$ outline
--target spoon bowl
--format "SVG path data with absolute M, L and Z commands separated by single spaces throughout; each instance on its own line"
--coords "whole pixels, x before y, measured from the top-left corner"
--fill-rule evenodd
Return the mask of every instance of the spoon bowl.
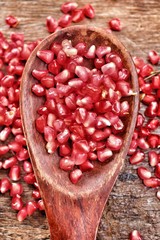
M 50 229 L 50 240 L 95 240 L 98 227 L 104 207 L 120 171 L 124 164 L 135 126 L 139 102 L 138 87 L 138 83 L 136 71 L 130 55 L 126 49 L 114 35 L 99 28 L 84 26 L 75 26 L 69 27 L 52 34 L 46 38 L 35 48 L 26 64 L 22 78 L 21 85 L 21 113 L 24 132 L 27 142 L 28 149 L 37 181 L 41 192 Z M 131 85 L 133 90 L 136 94 L 127 98 L 130 105 L 130 113 L 125 119 L 126 132 L 123 135 L 124 142 L 122 147 L 118 153 L 114 154 L 114 158 L 109 163 L 96 163 L 93 170 L 84 173 L 82 178 L 76 185 L 72 184 L 68 177 L 68 173 L 59 168 L 59 157 L 57 151 L 53 154 L 48 154 L 45 148 L 45 142 L 42 135 L 35 129 L 35 120 L 38 116 L 37 111 L 38 107 L 43 104 L 44 100 L 37 97 L 31 92 L 31 88 L 35 80 L 32 75 L 33 69 L 44 69 L 45 65 L 36 55 L 38 50 L 49 49 L 50 45 L 55 41 L 61 43 L 63 39 L 68 39 L 72 41 L 73 46 L 80 42 L 85 42 L 89 47 L 93 44 L 97 46 L 102 45 L 108 45 L 121 56 L 125 67 L 130 71 L 131 77 Z

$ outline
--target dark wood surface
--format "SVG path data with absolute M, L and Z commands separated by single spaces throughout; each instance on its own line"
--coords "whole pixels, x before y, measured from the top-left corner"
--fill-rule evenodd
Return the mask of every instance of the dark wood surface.
M 98 232 L 97 240 L 127 240 L 129 232 L 134 229 L 138 229 L 141 233 L 144 240 L 160 240 L 160 202 L 155 196 L 156 190 L 145 188 L 136 175 L 136 167 L 130 166 L 126 159 L 126 163 L 110 196 L 101 221 Z M 123 28 L 121 32 L 116 33 L 127 46 L 132 55 L 146 55 L 150 49 L 154 49 L 160 52 L 160 0 L 142 0 L 138 1 L 130 0 L 105 0 L 91 2 L 90 0 L 86 3 L 92 3 L 96 11 L 96 17 L 93 21 L 85 20 L 81 23 L 94 25 L 102 27 L 107 27 L 108 20 L 113 17 L 119 17 L 122 22 Z M 46 1 L 22 0 L 0 0 L 1 15 L 0 20 L 0 31 L 3 31 L 7 37 L 14 30 L 8 28 L 5 24 L 4 19 L 8 14 L 12 14 L 16 16 L 20 19 L 20 24 L 16 31 L 25 33 L 26 41 L 34 40 L 38 38 L 42 38 L 48 35 L 45 26 L 45 19 L 49 14 L 57 18 L 61 16 L 59 9 L 62 1 L 44 0 Z M 49 240 L 49 233 L 46 218 L 42 213 L 37 212 L 32 216 L 20 223 L 16 220 L 15 213 L 10 207 L 10 198 L 8 194 L 0 195 L 0 239 L 5 240 L 30 240 Z M 30 199 L 31 190 L 28 186 L 24 185 L 25 199 Z M 0 171 L 0 178 L 4 177 L 7 172 Z M 80 7 L 84 5 L 84 1 L 78 1 Z

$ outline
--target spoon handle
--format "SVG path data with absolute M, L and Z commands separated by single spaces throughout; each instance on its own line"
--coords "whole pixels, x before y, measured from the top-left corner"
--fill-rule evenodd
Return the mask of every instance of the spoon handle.
M 101 216 L 105 203 L 105 199 L 100 199 L 99 195 L 91 198 L 90 197 L 83 199 L 72 199 L 67 196 L 65 197 L 62 193 L 58 194 L 52 193 L 47 201 L 46 208 L 46 213 L 48 218 L 48 222 L 50 227 L 50 239 L 53 240 L 95 240 L 98 227 Z

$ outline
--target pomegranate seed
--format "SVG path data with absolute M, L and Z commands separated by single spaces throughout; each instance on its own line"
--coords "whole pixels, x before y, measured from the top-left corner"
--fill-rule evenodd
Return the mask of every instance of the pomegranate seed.
M 99 161 L 102 162 L 103 162 L 109 159 L 113 156 L 113 153 L 110 149 L 106 148 L 103 150 L 101 150 L 97 151 L 97 156 Z
M 152 50 L 150 52 L 149 50 L 148 57 L 149 61 L 153 64 L 155 65 L 156 63 L 157 65 L 160 59 L 160 57 L 156 51 Z
M 44 131 L 44 128 L 47 124 L 47 119 L 46 115 L 41 115 L 41 116 L 37 118 L 35 123 L 36 125 L 36 129 L 41 133 L 45 132 Z
M 152 73 L 153 69 L 153 67 L 151 65 L 147 64 L 145 64 L 140 70 L 140 75 L 144 78 L 148 76 Z
M 14 16 L 12 15 L 8 15 L 10 16 L 7 16 L 5 20 L 7 25 L 9 25 L 9 26 L 14 28 L 17 27 L 17 26 L 19 23 L 18 19 Z
M 159 125 L 160 127 L 160 123 L 159 119 L 152 119 L 147 122 L 147 127 L 152 130 L 154 130 L 158 128 Z
M 59 20 L 58 23 L 60 27 L 64 28 L 70 25 L 72 21 L 72 16 L 68 14 L 64 14 Z
M 29 158 L 29 154 L 27 149 L 25 148 L 21 148 L 21 150 L 20 151 L 16 153 L 16 156 L 19 161 L 23 161 Z
M 45 95 L 45 91 L 44 87 L 40 84 L 34 84 L 32 87 L 32 91 L 35 95 L 41 97 L 39 96 L 44 96 Z
M 131 240 L 142 240 L 142 239 L 139 232 L 136 230 L 134 230 L 130 233 L 129 238 Z
M 94 166 L 90 161 L 86 161 L 80 165 L 80 170 L 83 172 L 91 170 L 95 167 Z M 93 160 L 93 159 L 92 158 L 92 160 Z
M 24 177 L 24 181 L 28 184 L 32 184 L 36 181 L 34 173 L 31 172 L 31 173 L 26 174 Z
M 64 170 L 64 171 L 68 171 L 73 169 L 74 165 L 74 161 L 69 157 L 66 156 L 66 157 L 60 159 L 60 163 L 58 164 L 60 164 L 60 168 Z
M 17 158 L 14 156 L 11 157 L 5 160 L 4 161 L 2 165 L 4 169 L 6 169 L 10 168 L 16 164 L 17 162 Z
M 147 141 L 150 147 L 150 148 L 154 148 L 158 147 L 159 142 L 159 138 L 158 135 L 154 134 L 152 134 L 147 137 Z
M 121 147 L 123 142 L 121 137 L 118 137 L 112 134 L 111 133 L 106 142 L 106 147 L 107 147 L 113 151 L 117 151 L 120 150 Z
M 41 197 L 40 194 L 39 190 L 38 189 L 34 189 L 36 190 L 33 190 L 32 195 L 33 198 L 38 199 Z
M 143 138 L 138 138 L 137 141 L 138 147 L 145 150 L 148 149 L 149 149 L 150 146 L 149 145 L 145 139 Z
M 118 80 L 118 70 L 116 64 L 112 62 L 111 62 L 109 63 L 108 63 L 102 66 L 101 69 L 104 75 L 105 74 L 109 76 L 114 80 Z
M 10 168 L 9 175 L 10 179 L 14 181 L 18 181 L 20 178 L 20 166 L 18 165 L 14 165 Z
M 88 4 L 84 6 L 83 11 L 85 16 L 91 19 L 95 17 L 95 12 L 93 7 L 91 6 L 93 5 Z
M 156 101 L 152 101 L 154 102 L 151 102 L 148 106 L 145 111 L 145 115 L 148 117 L 156 117 L 157 116 L 158 104 Z
M 79 5 L 75 2 L 66 2 L 62 4 L 61 7 L 61 11 L 66 14 L 67 13 L 71 12 L 77 8 L 78 6 Z
M 16 194 L 21 195 L 23 192 L 23 188 L 21 183 L 19 183 L 15 182 L 17 183 L 12 183 L 10 192 L 10 196 L 12 197 L 18 195 Z
M 31 162 L 25 160 L 23 163 L 23 168 L 26 174 L 27 173 L 32 173 L 33 171 L 32 165 Z
M 32 71 L 32 75 L 38 80 L 40 80 L 48 74 L 48 70 L 39 70 L 35 69 Z
M 11 128 L 9 127 L 5 127 L 0 133 L 0 140 L 4 142 L 5 141 L 7 140 L 11 132 Z
M 60 144 L 59 151 L 60 156 L 67 156 L 71 154 L 71 149 L 69 145 L 67 144 L 62 144 L 61 146 Z
M 9 147 L 6 145 L 1 145 L 0 148 L 0 156 L 5 154 L 9 151 Z
M 28 203 L 27 201 L 26 207 L 27 211 L 27 215 L 30 216 L 37 210 L 37 203 L 34 201 L 29 201 Z
M 7 178 L 2 178 L 0 181 L 0 191 L 2 194 L 6 192 L 11 189 L 11 183 L 9 179 Z
M 152 81 L 151 85 L 152 89 L 160 89 L 160 75 L 152 77 Z
M 158 163 L 155 168 L 155 176 L 158 178 L 160 178 L 160 163 Z
M 158 164 L 159 160 L 158 159 L 158 154 L 154 151 L 150 151 L 148 154 L 148 159 L 151 166 L 154 167 Z
M 45 210 L 43 200 L 40 199 L 37 203 L 38 208 L 40 211 Z
M 18 211 L 22 209 L 23 205 L 23 202 L 21 196 L 17 194 L 18 195 L 16 195 L 12 198 L 11 205 L 12 209 L 17 210 L 18 210 Z
M 12 143 L 11 141 L 8 145 L 9 149 L 14 152 L 19 152 L 20 151 L 22 147 L 21 144 L 17 143 L 19 142 L 14 141 Z
M 43 61 L 48 64 L 52 62 L 54 57 L 54 55 L 53 51 L 49 50 L 41 50 L 37 51 L 37 56 Z
M 49 142 L 46 144 L 46 148 L 48 153 L 50 154 L 54 153 L 57 149 L 59 145 L 57 141 L 55 140 L 56 141 Z
M 95 45 L 91 45 L 85 55 L 86 58 L 91 59 L 95 58 L 96 46 Z
M 140 151 L 135 152 L 130 158 L 130 163 L 133 164 L 137 164 L 143 161 L 145 156 L 144 157 L 144 153 L 143 152 L 139 150 Z
M 137 148 L 137 140 L 133 139 L 132 139 L 128 153 L 128 155 L 132 155 L 136 152 Z
M 72 21 L 76 23 L 82 21 L 84 18 L 84 13 L 83 9 L 74 9 L 76 10 L 72 11 L 72 16 L 71 14 L 72 20 Z
M 54 18 L 52 16 L 48 16 L 46 19 L 46 26 L 49 33 L 51 33 L 55 32 L 56 28 L 57 30 L 58 25 L 58 21 Z
M 116 31 L 120 31 L 121 29 L 121 24 L 120 19 L 116 18 L 114 18 L 109 21 L 109 25 L 110 29 Z
M 140 167 L 136 170 L 138 171 L 138 175 L 141 179 L 145 180 L 143 179 L 147 179 L 151 178 L 151 174 L 152 175 L 150 171 L 144 167 Z
M 24 207 L 20 210 L 19 211 L 17 215 L 17 220 L 21 222 L 27 217 L 27 209 L 28 208 Z
M 152 177 L 148 179 L 144 179 L 143 182 L 145 186 L 153 188 L 157 188 L 160 184 L 160 180 L 159 179 L 155 177 Z
M 80 169 L 76 169 L 70 172 L 70 179 L 73 184 L 75 184 L 81 179 L 82 175 L 82 171 Z

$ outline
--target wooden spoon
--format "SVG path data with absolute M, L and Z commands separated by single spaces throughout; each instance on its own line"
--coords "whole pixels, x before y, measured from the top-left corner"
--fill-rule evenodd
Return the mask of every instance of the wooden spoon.
M 43 40 L 34 50 L 26 64 L 22 78 L 21 87 L 21 110 L 24 132 L 27 142 L 28 148 L 36 177 L 44 203 L 50 229 L 50 239 L 59 240 L 92 240 L 96 239 L 96 234 L 103 210 L 111 190 L 124 163 L 125 159 L 130 143 L 134 129 L 138 110 L 139 101 L 137 76 L 135 68 L 130 56 L 125 47 L 119 41 L 116 37 L 102 29 L 85 26 L 75 26 L 66 28 L 51 35 Z M 31 74 L 33 69 L 45 69 L 45 65 L 36 55 L 37 51 L 41 49 L 48 49 L 53 41 L 60 42 L 65 39 L 71 39 L 73 45 L 83 41 L 90 47 L 93 43 L 97 46 L 102 45 L 110 45 L 114 51 L 116 51 L 121 55 L 125 67 L 128 68 L 131 74 L 131 83 L 133 90 L 136 94 L 128 98 L 131 110 L 125 120 L 126 130 L 124 136 L 124 143 L 119 153 L 115 155 L 113 159 L 109 163 L 103 164 L 95 163 L 95 167 L 92 171 L 84 173 L 80 181 L 75 185 L 71 183 L 66 172 L 59 169 L 59 157 L 57 152 L 53 155 L 49 155 L 46 151 L 45 146 L 45 142 L 41 134 L 38 133 L 35 128 L 35 120 L 37 116 L 37 109 L 44 101 L 43 97 L 42 100 L 31 93 L 31 87 L 35 81 Z

